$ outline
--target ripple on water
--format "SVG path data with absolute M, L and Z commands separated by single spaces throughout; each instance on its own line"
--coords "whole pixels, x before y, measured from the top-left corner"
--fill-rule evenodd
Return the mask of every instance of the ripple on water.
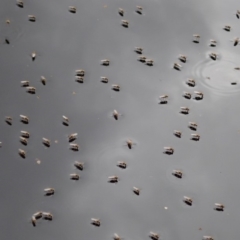
M 226 95 L 240 93 L 240 71 L 233 68 L 238 67 L 239 57 L 235 54 L 227 52 L 221 54 L 221 58 L 215 61 L 209 58 L 203 60 L 199 62 L 193 67 L 192 72 L 193 77 L 205 87 L 214 92 L 218 94 L 228 96 Z M 235 85 L 232 84 L 235 83 Z

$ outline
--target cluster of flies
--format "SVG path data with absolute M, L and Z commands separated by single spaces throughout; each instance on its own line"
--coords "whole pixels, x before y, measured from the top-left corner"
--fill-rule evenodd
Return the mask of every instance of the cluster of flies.
M 42 218 L 46 220 L 52 220 L 54 216 L 50 213 L 40 211 L 33 214 L 31 220 L 32 224 L 36 227 L 36 221 Z M 153 66 L 154 62 L 152 59 L 148 58 L 143 55 L 143 48 L 139 47 L 135 47 L 135 52 L 140 55 L 138 59 L 141 62 L 149 66 Z M 192 92 L 194 93 L 186 92 L 183 93 L 183 97 L 187 99 L 193 98 L 196 100 L 202 100 L 204 96 L 203 92 L 197 91 Z M 73 133 L 68 136 L 68 140 L 70 145 L 70 149 L 74 151 L 79 151 L 79 145 L 73 142 L 77 137 L 78 133 Z M 181 63 L 174 62 L 173 68 L 181 72 L 182 64 L 187 62 L 187 56 L 181 54 L 178 58 Z M 85 70 L 80 69 L 75 71 L 75 80 L 80 83 L 84 83 Z M 29 80 L 21 81 L 21 86 L 26 88 L 28 93 L 35 94 L 36 92 L 36 88 L 30 85 Z M 27 145 L 30 137 L 30 133 L 26 131 L 21 131 L 20 141 L 23 145 Z M 46 188 L 44 191 L 46 196 L 52 196 L 55 192 L 54 188 Z M 160 95 L 160 104 L 164 104 L 168 103 L 168 95 Z M 164 147 L 164 153 L 170 155 L 174 153 L 174 147 Z M 178 178 L 182 178 L 184 173 L 180 170 L 173 170 L 173 175 Z M 190 78 L 186 80 L 186 84 L 191 87 L 195 87 L 196 83 L 194 79 Z M 193 199 L 184 195 L 183 201 L 190 206 L 193 204 Z M 76 161 L 73 165 L 79 170 L 83 170 L 84 163 Z M 189 129 L 196 131 L 198 126 L 196 122 L 189 122 Z M 96 218 L 92 218 L 91 221 L 92 224 L 99 227 L 101 224 L 100 219 Z M 210 58 L 215 61 L 219 58 L 219 54 L 212 52 L 208 54 Z M 219 203 L 215 203 L 215 210 L 220 211 L 224 211 L 224 205 Z M 150 231 L 149 237 L 155 240 L 159 240 L 159 234 Z M 112 183 L 117 183 L 119 180 L 118 176 L 109 176 L 108 180 Z M 191 133 L 191 140 L 200 141 L 200 135 L 196 133 Z M 193 43 L 200 43 L 200 34 L 193 34 Z M 123 161 L 119 161 L 117 166 L 123 169 L 127 169 L 127 163 Z M 42 138 L 42 142 L 46 147 L 50 147 L 51 143 L 49 139 L 45 138 Z M 21 122 L 28 124 L 30 119 L 24 115 L 20 115 Z M 190 109 L 187 107 L 180 107 L 180 113 L 184 114 L 188 114 Z M 103 66 L 110 66 L 110 59 L 104 59 L 100 61 Z M 126 146 L 131 150 L 134 144 L 132 140 L 128 139 L 126 142 Z M 122 20 L 121 23 L 124 28 L 129 28 L 129 20 Z M 120 115 L 117 110 L 114 110 L 112 114 L 115 120 L 118 120 Z M 67 127 L 69 124 L 69 118 L 63 115 L 63 124 Z M 72 180 L 79 180 L 80 176 L 74 173 L 69 175 Z M 182 132 L 176 129 L 173 134 L 180 139 L 182 136 Z M 76 14 L 77 8 L 74 6 L 69 6 L 69 12 Z M 8 116 L 5 118 L 6 124 L 12 125 L 12 117 Z M 140 6 L 136 6 L 136 13 L 142 15 L 143 8 Z M 235 47 L 240 43 L 240 38 L 237 37 L 232 40 Z M 117 84 L 113 84 L 111 88 L 115 91 L 120 91 L 120 86 Z M 26 158 L 26 152 L 19 148 L 19 154 L 22 158 Z M 17 6 L 24 9 L 24 2 L 21 0 L 17 0 Z M 33 15 L 28 15 L 28 20 L 32 22 L 36 22 L 36 17 Z M 209 46 L 216 47 L 217 41 L 211 38 Z M 140 195 L 140 188 L 133 187 L 133 191 L 136 195 Z M 120 8 L 118 10 L 119 15 L 123 17 L 125 13 L 124 9 Z M 43 85 L 46 85 L 46 78 L 42 75 L 40 79 Z M 104 76 L 101 77 L 101 82 L 108 83 L 108 78 Z M 231 26 L 227 25 L 222 29 L 229 32 L 231 31 Z M 30 54 L 33 62 L 37 55 L 35 51 Z M 113 239 L 117 240 L 123 239 L 119 235 L 115 233 Z M 213 237 L 204 235 L 203 240 L 213 240 Z M 240 19 L 240 12 L 239 9 L 236 13 L 236 17 Z M 10 45 L 10 40 L 6 38 L 5 42 Z M 5 22 L 10 24 L 10 19 Z M 240 68 L 235 68 L 236 70 L 240 70 Z

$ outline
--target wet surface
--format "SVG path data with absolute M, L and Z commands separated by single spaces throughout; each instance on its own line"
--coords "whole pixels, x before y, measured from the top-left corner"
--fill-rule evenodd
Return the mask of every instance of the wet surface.
M 76 1 L 35 1 L 24 1 L 24 8 L 19 8 L 11 1 L 0 3 L 0 32 L 1 70 L 0 107 L 1 111 L 0 138 L 2 145 L 0 150 L 1 210 L 2 217 L 0 239 L 23 239 L 112 239 L 115 232 L 125 239 L 149 239 L 149 231 L 157 232 L 161 239 L 202 239 L 206 234 L 216 239 L 236 239 L 239 234 L 238 191 L 239 173 L 239 141 L 240 136 L 239 115 L 237 105 L 240 99 L 240 71 L 233 68 L 240 67 L 239 45 L 234 47 L 231 40 L 240 36 L 239 21 L 235 15 L 239 6 L 233 1 L 175 1 L 121 1 L 100 0 Z M 38 219 L 34 228 L 31 223 L 31 216 L 38 211 L 53 213 L 53 221 Z M 143 47 L 143 55 L 154 60 L 153 67 L 137 61 L 140 55 L 135 52 L 135 47 Z M 204 95 L 203 100 L 187 99 L 182 96 L 184 92 L 202 91 Z M 67 136 L 72 133 L 78 133 L 78 138 L 73 142 L 80 145 L 79 151 L 71 151 Z M 27 79 L 36 90 L 36 94 L 29 94 L 20 83 Z M 84 83 L 75 82 L 76 69 L 85 69 Z M 21 143 L 19 137 L 22 130 L 30 132 L 27 147 Z M 44 188 L 55 188 L 54 196 L 44 196 Z M 224 212 L 214 211 L 215 203 L 225 204 Z M 102 226 L 96 227 L 91 224 L 91 218 L 100 218 Z M 188 128 L 189 121 L 198 122 L 197 132 Z M 168 104 L 160 104 L 159 95 L 168 95 Z M 85 162 L 83 171 L 77 170 L 74 161 Z M 180 170 L 184 173 L 181 179 L 172 175 L 172 170 Z M 118 183 L 108 183 L 108 176 L 119 176 Z M 186 205 L 183 201 L 184 195 L 193 199 L 192 206 Z M 188 78 L 196 80 L 196 87 L 191 87 L 185 83 Z M 164 154 L 164 147 L 174 147 L 173 155 Z M 69 179 L 72 173 L 80 174 L 80 178 L 77 182 Z M 19 115 L 29 116 L 29 124 L 22 123 Z M 62 115 L 69 117 L 69 127 L 62 124 Z M 51 141 L 50 148 L 42 145 L 42 137 Z M 27 152 L 25 160 L 18 155 L 18 148 Z M 122 169 L 117 166 L 118 161 L 125 161 L 128 168 Z M 208 56 L 212 51 L 219 54 L 215 62 Z M 191 140 L 191 133 L 199 133 L 200 141 Z M 189 114 L 180 114 L 180 107 L 189 107 Z M 186 64 L 178 60 L 179 54 L 187 55 Z M 101 59 L 110 59 L 110 66 L 101 65 Z M 193 34 L 200 34 L 199 44 L 194 43 Z M 183 67 L 178 71 L 172 68 L 175 61 Z M 36 22 L 28 22 L 28 15 L 36 15 Z M 129 28 L 122 27 L 121 20 L 129 20 Z M 12 126 L 5 122 L 5 116 L 12 116 Z M 143 7 L 142 14 L 135 13 L 137 4 Z M 75 14 L 69 12 L 68 6 L 76 6 L 77 10 Z M 129 138 L 134 144 L 131 150 L 125 144 Z M 182 132 L 181 138 L 174 137 L 174 129 Z M 210 39 L 217 40 L 216 47 L 209 47 Z M 117 121 L 113 116 L 114 108 L 120 113 Z M 108 84 L 101 83 L 101 76 L 108 77 Z M 121 87 L 118 92 L 112 90 L 113 83 Z M 140 196 L 133 193 L 134 186 L 140 189 Z M 119 16 L 118 7 L 124 8 L 124 16 Z M 230 32 L 223 30 L 225 24 L 232 27 Z M 46 77 L 46 86 L 41 83 L 41 76 Z M 36 51 L 36 59 L 32 62 L 31 53 Z M 11 44 L 5 43 L 6 37 Z M 11 24 L 5 23 L 8 18 Z

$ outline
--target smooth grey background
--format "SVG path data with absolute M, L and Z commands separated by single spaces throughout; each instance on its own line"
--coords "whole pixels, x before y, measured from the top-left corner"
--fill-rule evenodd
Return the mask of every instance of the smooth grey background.
M 0 1 L 0 77 L 1 81 L 0 96 L 1 119 L 0 124 L 0 140 L 3 146 L 0 150 L 1 222 L 0 239 L 72 239 L 111 239 L 116 232 L 125 239 L 147 239 L 150 231 L 158 232 L 163 240 L 201 239 L 205 235 L 211 235 L 217 240 L 239 238 L 239 143 L 240 133 L 238 104 L 240 99 L 239 72 L 233 69 L 240 66 L 239 52 L 240 46 L 234 47 L 230 40 L 240 35 L 240 21 L 234 16 L 239 6 L 236 1 L 150 0 L 146 1 L 108 0 L 83 0 L 79 1 L 59 0 L 25 0 L 23 9 L 17 7 L 14 1 Z M 52 212 L 53 222 L 38 220 L 36 228 L 31 225 L 30 219 L 33 213 L 40 210 Z M 134 51 L 135 46 L 143 47 L 145 56 L 154 59 L 154 66 L 150 67 L 137 61 L 138 56 Z M 68 134 L 78 132 L 79 152 L 69 151 Z M 183 99 L 182 92 L 203 91 L 205 98 L 201 101 Z M 188 121 L 196 121 L 199 125 L 197 133 L 202 136 L 199 142 L 190 141 L 192 131 L 188 127 Z M 188 58 L 181 71 L 176 71 L 172 67 L 179 54 L 186 54 Z M 23 146 L 19 141 L 20 130 L 29 131 L 31 135 L 28 146 Z M 21 80 L 28 80 L 36 89 L 36 95 L 29 94 L 20 85 Z M 75 82 L 75 70 L 81 68 L 86 71 L 83 85 Z M 47 187 L 53 187 L 57 191 L 53 197 L 45 197 L 43 189 Z M 81 173 L 73 167 L 74 160 L 85 162 L 84 169 Z M 172 156 L 163 154 L 163 146 L 172 146 L 176 150 Z M 163 94 L 169 94 L 168 104 L 160 106 L 158 97 Z M 226 205 L 224 212 L 213 211 L 215 201 Z M 181 169 L 184 175 L 181 180 L 171 175 L 173 169 Z M 31 121 L 27 126 L 20 122 L 19 114 L 27 115 Z M 137 144 L 130 151 L 124 144 L 129 137 Z M 110 175 L 118 175 L 120 180 L 116 185 L 107 182 Z M 185 84 L 186 78 L 194 78 L 197 84 L 193 89 Z M 207 55 L 212 51 L 219 53 L 219 59 L 214 63 Z M 90 224 L 93 217 L 101 219 L 101 225 L 98 229 Z M 179 113 L 181 105 L 189 107 L 191 112 L 186 116 Z M 183 196 L 193 197 L 193 203 L 191 207 L 183 203 Z M 129 165 L 124 171 L 115 165 L 123 159 Z M 68 127 L 62 125 L 62 115 L 67 115 L 71 121 Z M 51 147 L 47 148 L 42 145 L 42 137 L 51 139 Z M 80 180 L 75 182 L 70 180 L 70 173 L 80 173 Z M 201 35 L 199 44 L 192 43 L 192 35 L 197 33 Z M 19 147 L 27 151 L 27 157 L 23 160 L 18 154 Z M 13 116 L 13 125 L 9 127 L 4 120 L 5 116 Z M 133 185 L 141 189 L 141 195 L 136 197 L 132 191 Z M 111 115 L 115 108 L 121 115 L 117 122 Z M 219 42 L 215 48 L 209 47 L 209 39 L 215 39 Z M 77 6 L 77 14 L 71 14 L 68 10 L 69 5 Z M 121 19 L 129 19 L 129 29 L 121 26 Z M 100 66 L 103 58 L 111 60 L 109 67 Z M 120 92 L 111 91 L 111 84 L 120 84 Z M 143 15 L 135 13 L 136 5 L 143 6 Z M 182 138 L 178 139 L 173 134 L 174 130 L 182 130 Z M 109 84 L 100 83 L 100 76 L 108 76 Z M 44 87 L 39 80 L 42 75 L 46 77 L 48 83 Z M 28 14 L 36 15 L 36 22 L 28 22 Z M 227 23 L 233 27 L 229 33 L 222 29 Z M 119 6 L 125 10 L 125 16 L 121 17 L 118 13 Z M 35 50 L 37 54 L 36 61 L 32 61 L 30 55 Z M 6 37 L 10 40 L 10 46 L 3 42 Z M 8 26 L 5 22 L 6 18 L 12 20 Z M 234 86 L 230 84 L 232 80 L 239 82 Z M 36 159 L 41 159 L 41 164 L 36 164 Z

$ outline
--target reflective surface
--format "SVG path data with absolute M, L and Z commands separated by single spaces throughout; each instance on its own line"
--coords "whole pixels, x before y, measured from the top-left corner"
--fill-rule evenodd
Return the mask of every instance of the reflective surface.
M 217 239 L 236 239 L 239 234 L 238 192 L 239 172 L 239 115 L 237 105 L 240 99 L 239 82 L 240 71 L 233 69 L 240 66 L 239 46 L 234 47 L 231 40 L 240 35 L 239 27 L 240 21 L 235 15 L 239 6 L 233 1 L 214 2 L 204 1 L 116 1 L 104 0 L 68 1 L 26 0 L 24 8 L 17 7 L 13 1 L 0 1 L 1 22 L 0 26 L 1 102 L 0 140 L 3 144 L 0 150 L 1 208 L 2 219 L 0 235 L 1 239 L 83 239 L 112 239 L 115 232 L 125 239 L 149 239 L 149 231 L 158 232 L 161 239 L 201 239 L 205 234 Z M 35 229 L 31 223 L 31 215 L 38 211 L 44 211 L 53 213 L 53 221 L 38 219 Z M 154 66 L 149 66 L 138 61 L 139 54 L 133 51 L 135 47 L 143 47 L 143 55 L 154 60 Z M 69 149 L 68 135 L 75 132 L 79 134 L 76 142 L 81 147 L 77 153 Z M 186 99 L 182 96 L 184 91 L 200 91 L 204 93 L 204 100 Z M 27 147 L 19 142 L 20 130 L 30 131 L 30 136 Z M 36 94 L 29 94 L 21 84 L 22 80 L 30 80 L 30 86 L 36 87 Z M 76 69 L 85 69 L 84 83 L 75 82 Z M 43 196 L 46 187 L 52 187 L 56 190 L 54 196 Z M 214 203 L 221 203 L 226 206 L 223 212 L 214 211 Z M 174 168 L 183 171 L 183 178 L 179 179 L 172 175 Z M 187 128 L 190 120 L 198 123 L 197 132 Z M 74 161 L 84 162 L 83 172 L 74 168 Z M 169 155 L 162 153 L 167 146 L 174 147 L 174 155 Z M 101 227 L 91 225 L 91 218 L 101 218 Z M 196 87 L 190 87 L 185 83 L 188 78 L 196 79 Z M 114 175 L 119 177 L 119 183 L 108 183 L 108 177 Z M 159 95 L 169 95 L 167 104 L 160 104 Z M 29 116 L 29 124 L 20 123 L 20 114 Z M 183 201 L 184 196 L 192 197 L 192 206 L 186 205 Z M 180 53 L 187 55 L 187 63 L 181 63 L 178 59 Z M 42 137 L 51 140 L 51 145 L 48 149 L 42 143 Z M 117 161 L 125 161 L 128 165 L 126 169 L 119 169 Z M 200 141 L 190 140 L 192 132 L 200 134 Z M 193 34 L 201 34 L 199 45 L 193 42 Z M 62 125 L 62 115 L 69 117 L 69 126 Z M 136 144 L 130 150 L 125 144 L 129 138 Z M 72 173 L 80 174 L 79 181 L 69 180 Z M 121 19 L 129 20 L 129 28 L 121 27 Z M 180 107 L 189 107 L 188 115 L 180 114 Z M 106 58 L 110 60 L 110 66 L 101 66 L 101 60 Z M 76 6 L 77 11 L 74 15 L 67 10 L 70 5 Z M 219 54 L 215 62 L 208 57 L 210 52 Z M 182 64 L 181 72 L 173 69 L 174 62 Z M 23 160 L 18 154 L 19 147 L 27 152 Z M 120 84 L 120 92 L 112 91 L 112 84 Z M 143 7 L 143 15 L 135 12 L 137 4 Z M 119 119 L 115 120 L 112 116 L 114 108 L 119 112 Z M 13 120 L 11 126 L 5 122 L 5 116 L 11 116 Z M 134 186 L 140 188 L 140 196 L 135 195 L 132 190 Z M 182 131 L 182 137 L 178 138 L 173 135 L 174 130 Z M 27 17 L 32 14 L 36 16 L 36 22 L 29 22 Z M 218 41 L 216 47 L 209 47 L 210 39 Z M 101 83 L 101 75 L 109 78 L 108 84 Z M 125 10 L 124 18 L 118 14 L 119 6 Z M 231 32 L 223 30 L 224 25 L 232 25 Z M 47 80 L 45 87 L 40 80 L 43 75 Z M 35 61 L 30 58 L 33 51 L 37 54 Z M 10 24 L 5 23 L 6 18 L 10 20 Z M 11 43 L 5 43 L 6 37 Z

